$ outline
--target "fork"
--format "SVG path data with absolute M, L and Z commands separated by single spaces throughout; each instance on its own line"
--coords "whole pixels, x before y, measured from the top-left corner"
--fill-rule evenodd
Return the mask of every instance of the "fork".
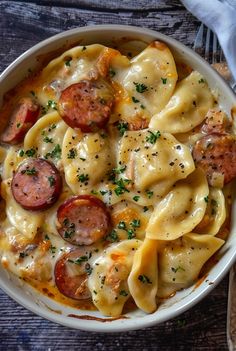
M 194 51 L 198 53 L 200 55 L 205 58 L 206 62 L 207 60 L 209 64 L 224 64 L 224 69 L 228 71 L 228 69 L 225 57 L 223 51 L 220 46 L 218 39 L 215 33 L 212 32 L 210 28 L 207 27 L 202 23 L 197 33 L 193 47 Z M 236 92 L 236 83 L 232 77 L 230 73 L 229 73 L 227 79 L 226 77 L 227 80 L 234 92 Z

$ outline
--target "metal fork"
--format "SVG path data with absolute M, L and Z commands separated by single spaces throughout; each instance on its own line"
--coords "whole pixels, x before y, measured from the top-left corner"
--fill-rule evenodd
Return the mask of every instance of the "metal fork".
M 210 28 L 207 27 L 202 23 L 197 33 L 193 47 L 194 51 L 195 51 L 203 57 L 211 64 L 223 63 L 227 65 L 225 57 L 223 51 L 220 46 L 218 39 L 215 33 L 212 32 Z M 232 89 L 236 92 L 236 82 L 234 81 L 232 77 L 229 77 L 228 83 L 229 83 Z

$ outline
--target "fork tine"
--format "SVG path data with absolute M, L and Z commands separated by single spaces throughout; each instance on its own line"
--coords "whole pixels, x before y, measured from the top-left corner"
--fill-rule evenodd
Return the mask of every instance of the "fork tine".
M 210 43 L 211 31 L 208 27 L 207 29 L 206 38 L 205 53 L 205 58 L 210 64 L 212 60 L 212 58 L 210 56 Z
M 213 53 L 212 58 L 213 58 L 212 62 L 213 64 L 218 62 L 218 41 L 217 37 L 215 33 L 213 33 Z
M 200 27 L 197 33 L 195 41 L 194 40 L 193 50 L 201 55 L 203 54 L 203 49 L 204 45 L 203 38 L 204 29 L 204 25 L 205 24 L 201 23 Z

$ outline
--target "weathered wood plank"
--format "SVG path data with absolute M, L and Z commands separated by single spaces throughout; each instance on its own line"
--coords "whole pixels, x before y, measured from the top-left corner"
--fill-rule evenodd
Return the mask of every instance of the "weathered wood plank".
M 4 2 L 0 1 L 0 11 L 1 15 L 0 28 L 0 70 L 4 69 L 7 65 L 21 53 L 40 41 L 64 30 L 88 25 L 101 24 L 126 24 L 150 28 L 172 36 L 187 45 L 191 46 L 194 39 L 198 22 L 192 15 L 183 10 L 157 12 L 143 13 L 128 12 L 120 14 L 121 13 L 96 12 L 89 10 L 84 10 L 69 8 L 64 8 L 41 6 L 30 3 L 26 5 L 19 2 L 10 1 Z
M 111 11 L 111 12 L 116 10 L 125 11 L 133 10 L 134 11 L 153 11 L 158 10 L 169 9 L 184 8 L 180 1 L 176 0 L 120 0 L 122 1 L 110 0 L 103 1 L 97 0 L 49 0 L 51 1 L 45 0 L 33 0 L 29 1 L 24 1 L 28 3 L 31 2 L 40 5 L 63 7 L 70 7 L 83 9 L 103 10 Z M 19 0 L 14 1 L 19 2 Z
M 125 350 L 156 350 L 160 351 L 187 350 L 201 351 L 206 350 L 223 351 L 227 351 L 225 330 L 226 326 L 227 288 L 227 277 L 213 292 L 197 305 L 176 319 L 148 329 L 115 334 L 91 333 L 72 330 L 68 328 L 60 326 L 45 320 L 29 312 L 2 293 L 0 296 L 1 310 L 0 317 L 0 350 L 38 350 L 64 350 L 68 347 L 70 351 L 77 350 L 83 350 L 87 351 L 94 350 L 106 351 Z

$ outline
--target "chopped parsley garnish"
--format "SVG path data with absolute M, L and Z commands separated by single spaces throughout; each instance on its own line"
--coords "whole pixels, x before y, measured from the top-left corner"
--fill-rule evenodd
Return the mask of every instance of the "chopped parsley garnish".
M 167 78 L 161 78 L 163 84 L 166 84 L 167 82 Z
M 147 190 L 146 189 L 146 193 L 149 199 L 153 196 L 153 191 Z
M 50 186 L 51 188 L 55 183 L 55 178 L 53 176 L 49 176 L 48 179 Z
M 98 193 L 98 192 L 92 189 L 91 192 L 93 195 L 97 195 Z
M 55 110 L 57 110 L 57 103 L 53 100 L 48 100 L 47 104 L 47 108 L 51 108 Z
M 63 223 L 66 227 L 66 229 L 64 233 L 64 238 L 71 238 L 71 236 L 75 234 L 75 225 L 74 223 L 70 223 L 67 217 L 63 222 Z
M 87 49 L 86 46 L 83 46 L 82 51 L 85 51 Z
M 45 236 L 45 240 L 50 240 L 49 236 L 48 235 L 47 233 Z
M 43 139 L 44 142 L 49 143 L 53 143 L 53 139 L 48 137 L 49 136 L 45 136 Z
M 86 256 L 81 256 L 75 260 L 68 259 L 68 262 L 74 263 L 75 264 L 80 265 L 84 262 L 88 261 L 88 257 Z
M 126 165 L 123 165 L 117 168 L 114 168 L 112 171 L 116 174 L 120 174 L 124 172 L 126 169 Z
M 140 101 L 133 96 L 132 97 L 132 101 L 135 103 L 139 103 Z
M 207 195 L 205 198 L 204 196 L 204 200 L 207 204 L 209 201 L 209 197 Z
M 34 91 L 30 91 L 30 94 L 35 97 L 36 95 Z
M 25 174 L 31 176 L 32 175 L 36 175 L 37 173 L 37 171 L 34 166 L 32 169 L 26 169 L 21 171 L 21 174 Z
M 126 296 L 124 297 L 128 296 L 128 294 L 125 290 L 121 290 L 120 293 L 121 296 Z
M 204 83 L 205 83 L 205 81 L 202 77 L 198 82 L 199 84 Z
M 19 156 L 22 157 L 24 156 L 24 150 L 21 149 L 19 152 Z
M 115 76 L 116 74 L 116 73 L 111 67 L 109 70 L 109 75 L 111 78 Z
M 56 159 L 60 159 L 61 157 L 61 148 L 59 144 L 57 144 L 53 149 L 53 150 L 45 155 L 46 160 L 49 157 Z
M 126 192 L 130 192 L 129 191 L 126 187 L 126 185 L 130 183 L 131 180 L 127 179 L 122 179 L 122 178 L 120 179 L 115 181 L 115 183 L 117 186 L 114 190 L 117 196 L 118 196 Z
M 35 155 L 36 151 L 34 148 L 32 148 L 30 149 L 25 151 L 25 154 L 29 157 L 33 157 Z
M 140 107 L 143 109 L 145 109 L 145 106 L 141 104 Z
M 120 229 L 126 230 L 126 223 L 123 221 L 121 221 L 119 222 L 117 227 Z
M 105 191 L 101 190 L 100 193 L 102 196 L 106 194 L 107 194 L 108 191 L 104 190 Z
M 68 67 L 72 66 L 71 65 L 72 58 L 69 58 L 69 59 L 65 61 L 65 65 Z
M 154 132 L 153 132 L 149 130 L 148 129 L 148 133 L 150 133 L 150 135 L 146 137 L 146 141 L 151 143 L 152 144 L 156 144 L 154 143 L 158 140 L 156 139 L 159 139 L 161 135 L 160 131 Z
M 138 281 L 139 280 L 143 283 L 145 283 L 152 284 L 152 283 L 149 278 L 145 275 L 139 275 L 138 277 Z
M 140 219 L 133 219 L 133 220 L 130 224 L 133 228 L 137 228 L 140 227 Z
M 21 123 L 17 123 L 16 127 L 19 128 L 21 127 Z
M 181 270 L 181 271 L 185 271 L 185 269 L 183 267 L 179 266 L 177 268 L 171 267 L 171 270 L 175 273 L 176 273 Z
M 50 133 L 51 130 L 56 128 L 56 124 L 52 124 L 49 128 L 48 130 Z
M 136 203 L 137 201 L 138 203 L 140 196 L 137 195 L 133 197 L 133 199 Z
M 119 240 L 116 230 L 113 229 L 111 232 L 112 233 L 110 233 L 106 236 L 106 240 L 111 242 L 115 242 Z
M 83 183 L 89 180 L 89 178 L 88 174 L 80 174 L 82 175 L 77 175 L 78 182 L 79 181 Z
M 68 159 L 74 159 L 77 155 L 77 150 L 75 148 L 71 148 L 68 153 L 67 156 Z
M 117 127 L 119 131 L 121 136 L 123 136 L 126 130 L 127 132 L 128 128 L 128 123 L 124 122 L 119 122 L 117 126 Z
M 138 93 L 142 93 L 146 91 L 148 91 L 148 87 L 144 84 L 143 83 L 139 83 L 133 82 L 134 86 L 135 84 L 136 90 Z
M 143 209 L 144 212 L 147 212 L 149 210 L 147 206 L 144 206 Z
M 127 236 L 129 240 L 135 237 L 135 234 L 133 229 L 128 229 L 127 232 Z
M 85 161 L 87 159 L 85 158 L 80 157 L 80 160 Z

